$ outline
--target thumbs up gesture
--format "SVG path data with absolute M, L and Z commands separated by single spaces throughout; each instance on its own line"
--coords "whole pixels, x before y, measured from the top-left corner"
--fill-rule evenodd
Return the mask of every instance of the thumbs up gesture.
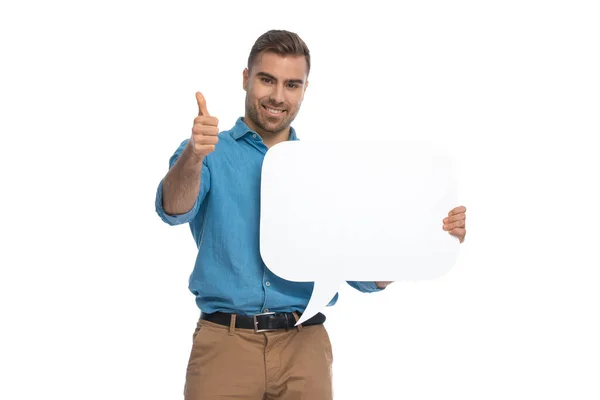
M 194 153 L 197 156 L 201 159 L 215 150 L 215 147 L 218 142 L 218 135 L 219 131 L 217 118 L 209 115 L 204 97 L 200 92 L 196 92 L 196 98 L 199 109 L 198 115 L 194 120 L 194 121 L 190 143 Z

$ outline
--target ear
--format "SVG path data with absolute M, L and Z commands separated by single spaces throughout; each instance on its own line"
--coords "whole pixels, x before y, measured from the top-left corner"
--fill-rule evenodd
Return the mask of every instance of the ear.
M 304 87 L 302 91 L 302 98 L 303 100 L 306 92 L 307 87 L 308 89 L 308 84 L 309 84 L 308 80 L 307 80 L 304 85 Z
M 248 68 L 245 68 L 243 72 L 243 90 L 246 91 L 247 91 L 248 81 L 249 77 L 249 73 Z

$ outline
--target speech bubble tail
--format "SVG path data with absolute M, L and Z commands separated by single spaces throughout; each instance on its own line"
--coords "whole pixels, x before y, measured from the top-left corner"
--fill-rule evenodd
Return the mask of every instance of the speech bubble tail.
M 297 326 L 303 323 L 318 313 L 329 304 L 337 292 L 341 282 L 339 281 L 315 281 L 312 294 L 306 309 L 297 322 L 295 326 Z

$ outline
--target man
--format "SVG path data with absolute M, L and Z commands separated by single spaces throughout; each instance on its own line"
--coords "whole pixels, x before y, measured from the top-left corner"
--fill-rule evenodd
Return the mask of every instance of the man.
M 204 98 L 200 93 L 196 94 L 200 114 L 194 120 L 191 137 L 183 141 L 170 160 L 170 169 L 157 188 L 156 209 L 162 220 L 171 225 L 188 223 L 198 248 L 196 263 L 189 281 L 189 288 L 202 312 L 194 333 L 184 392 L 186 400 L 235 398 L 240 399 L 332 399 L 331 375 L 332 351 L 328 336 L 323 324 L 325 317 L 319 314 L 298 327 L 293 326 L 305 308 L 312 292 L 313 284 L 286 281 L 276 276 L 264 265 L 259 252 L 259 217 L 260 177 L 263 158 L 270 147 L 285 140 L 298 140 L 291 125 L 299 110 L 307 87 L 310 68 L 310 53 L 305 43 L 295 34 L 287 31 L 273 30 L 260 36 L 251 50 L 247 67 L 243 72 L 243 88 L 246 92 L 245 113 L 230 130 L 219 132 L 218 119 L 210 115 Z M 465 207 L 457 207 L 443 220 L 444 228 L 463 241 L 465 234 Z M 354 289 L 367 293 L 383 290 L 390 282 L 348 282 Z M 329 304 L 336 304 L 337 294 Z

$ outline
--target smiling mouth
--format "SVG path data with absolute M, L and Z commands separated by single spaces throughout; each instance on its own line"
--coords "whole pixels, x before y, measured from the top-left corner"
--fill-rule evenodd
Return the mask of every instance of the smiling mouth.
M 262 105 L 262 106 L 267 112 L 269 114 L 276 116 L 282 115 L 285 111 L 286 110 L 277 109 Z

